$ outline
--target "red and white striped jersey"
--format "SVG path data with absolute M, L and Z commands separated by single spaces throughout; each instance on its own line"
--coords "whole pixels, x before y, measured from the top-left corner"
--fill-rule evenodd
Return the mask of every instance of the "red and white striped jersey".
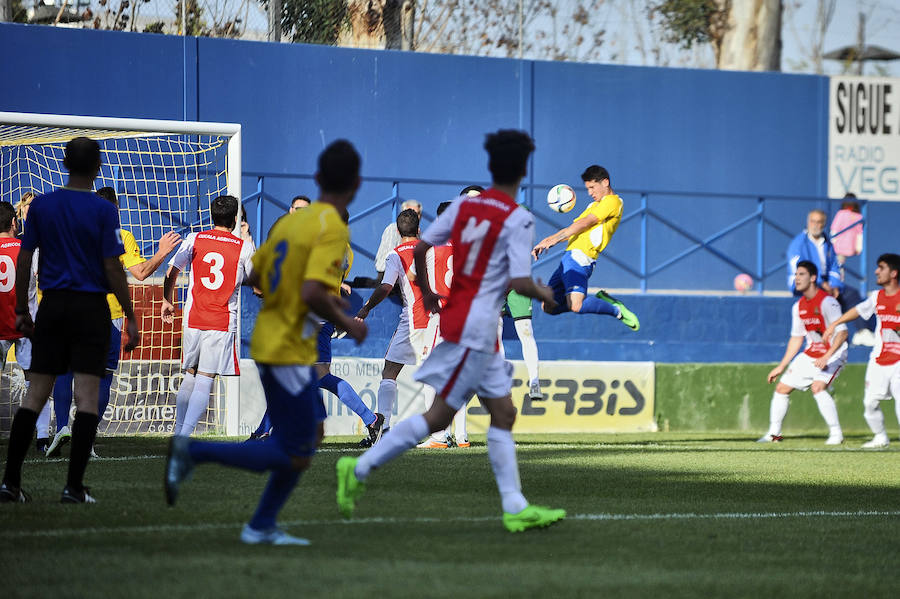
M 421 291 L 415 281 L 415 267 L 413 257 L 414 249 L 418 243 L 418 239 L 403 243 L 393 249 L 386 257 L 385 269 L 381 284 L 399 285 L 403 302 L 398 331 L 411 331 L 427 328 L 430 316 L 424 307 Z
M 838 301 L 820 288 L 812 299 L 802 297 L 792 306 L 792 319 L 791 336 L 805 336 L 806 342 L 805 353 L 813 358 L 819 358 L 827 352 L 830 346 L 830 340 L 824 339 L 822 335 L 827 327 L 841 316 L 841 309 Z M 842 346 L 835 353 L 846 351 L 846 340 Z M 842 324 L 836 327 L 836 331 L 847 329 L 846 325 Z
M 453 248 L 453 277 L 446 306 L 442 309 L 440 326 L 441 334 L 444 339 L 475 350 L 487 352 L 497 352 L 497 320 L 511 279 L 531 276 L 531 251 L 534 241 L 534 219 L 530 213 L 517 205 L 511 197 L 495 189 L 491 188 L 474 197 L 461 197 L 452 203 L 442 215 L 437 218 L 422 236 L 423 240 L 436 247 L 451 241 Z
M 9 238 L 0 238 L 0 340 L 12 340 L 22 338 L 22 334 L 15 329 L 16 288 L 15 290 L 17 263 L 21 245 L 21 240 L 11 237 Z M 37 303 L 37 294 L 35 282 L 38 262 L 37 250 L 35 250 L 32 262 L 32 272 L 29 280 L 28 309 L 33 319 L 36 315 Z
M 185 309 L 186 317 L 185 322 L 188 327 L 201 330 L 237 331 L 237 310 L 240 285 L 251 273 L 253 246 L 229 232 L 214 229 L 188 235 L 168 264 L 184 272 L 190 266 L 190 277 Z
M 445 298 L 448 297 L 453 277 L 453 253 L 452 244 L 443 245 L 435 247 L 430 250 L 433 256 L 433 267 L 429 269 L 429 281 L 431 286 L 435 293 Z
M 861 317 L 867 319 L 876 314 L 876 342 L 871 354 L 870 360 L 882 365 L 889 365 L 900 362 L 900 291 L 892 296 L 888 296 L 883 289 L 871 292 L 868 298 L 856 306 Z

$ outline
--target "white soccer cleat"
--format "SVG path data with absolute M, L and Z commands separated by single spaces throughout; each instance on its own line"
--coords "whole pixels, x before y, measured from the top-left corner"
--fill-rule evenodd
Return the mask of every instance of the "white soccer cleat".
M 71 439 L 71 428 L 67 425 L 61 428 L 52 439 L 45 453 L 46 457 L 54 457 L 58 456 L 63 445 L 67 444 Z
M 844 440 L 842 434 L 830 434 L 828 438 L 825 442 L 825 446 L 832 446 L 841 445 Z
M 863 444 L 862 447 L 864 449 L 876 449 L 887 448 L 890 444 L 889 440 L 886 434 L 878 434 L 871 440 Z
M 311 544 L 308 539 L 292 536 L 278 528 L 262 531 L 254 529 L 248 524 L 243 527 L 240 538 L 243 543 L 248 544 L 254 544 L 277 545 L 286 546 L 290 545 L 295 546 L 307 546 Z
M 535 381 L 530 385 L 529 394 L 529 398 L 533 400 L 540 400 L 545 398 L 544 394 L 541 389 L 539 381 Z
M 767 433 L 767 434 L 758 439 L 756 443 L 777 443 L 783 441 L 783 436 L 779 435 L 773 435 Z

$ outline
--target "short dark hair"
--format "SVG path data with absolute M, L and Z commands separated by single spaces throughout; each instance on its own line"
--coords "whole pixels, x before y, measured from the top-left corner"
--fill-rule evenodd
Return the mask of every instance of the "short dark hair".
M 352 190 L 358 180 L 361 162 L 360 156 L 349 141 L 342 139 L 330 143 L 318 157 L 318 165 L 317 180 L 321 189 L 326 192 L 340 193 Z
M 437 216 L 439 216 L 453 203 L 450 201 L 444 201 L 446 202 L 441 202 L 438 206 L 436 212 Z
M 810 261 L 803 260 L 798 262 L 796 268 L 804 268 L 809 274 L 811 276 L 818 278 L 818 269 L 815 264 Z
M 102 198 L 110 202 L 118 208 L 118 201 L 117 196 L 115 190 L 111 187 L 107 186 L 101 188 L 96 191 L 96 194 Z
M 0 202 L 0 232 L 5 232 L 9 231 L 16 217 L 16 210 L 12 204 L 4 201 L 5 202 Z
M 610 176 L 606 168 L 598 165 L 591 165 L 585 169 L 581 176 L 583 182 L 594 181 L 599 182 L 606 179 L 611 181 Z
M 898 273 L 898 279 L 900 279 L 900 255 L 893 253 L 886 253 L 879 256 L 876 264 L 883 262 L 887 265 L 889 269 Z
M 312 202 L 309 197 L 308 197 L 304 195 L 296 195 L 291 201 L 291 207 L 297 201 L 304 201 L 308 203 L 306 204 L 311 204 Z
M 472 191 L 480 193 L 484 191 L 483 187 L 479 185 L 470 185 L 461 190 L 460 195 L 462 196 L 467 195 Z
M 66 144 L 64 155 L 64 165 L 71 174 L 86 176 L 95 176 L 100 167 L 101 163 L 101 154 L 98 142 L 87 137 L 75 137 Z
M 219 226 L 231 228 L 235 228 L 239 205 L 238 201 L 234 196 L 226 195 L 222 195 L 214 199 L 211 203 L 210 210 L 214 226 Z
M 396 220 L 397 227 L 399 232 L 402 237 L 412 237 L 418 235 L 419 227 L 419 217 L 415 210 L 411 209 L 406 209 L 399 213 Z
M 516 183 L 522 179 L 526 172 L 528 158 L 535 148 L 534 142 L 526 132 L 518 130 L 507 129 L 487 134 L 484 149 L 488 152 L 489 158 L 488 167 L 494 182 L 500 184 L 507 184 Z

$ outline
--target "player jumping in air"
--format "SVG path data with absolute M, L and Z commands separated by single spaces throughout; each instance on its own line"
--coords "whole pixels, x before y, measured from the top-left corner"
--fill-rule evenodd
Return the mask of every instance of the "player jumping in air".
M 532 256 L 536 259 L 547 250 L 562 241 L 567 240 L 566 250 L 558 267 L 547 284 L 553 289 L 556 306 L 552 311 L 545 304 L 544 311 L 553 315 L 566 312 L 607 314 L 616 317 L 633 330 L 638 330 L 640 325 L 637 316 L 620 301 L 601 290 L 594 296 L 587 296 L 587 285 L 598 255 L 607 247 L 622 218 L 623 204 L 621 198 L 612 191 L 609 172 L 599 165 L 591 165 L 581 175 L 587 190 L 593 201 L 584 212 L 576 218 L 571 225 L 544 239 L 533 248 Z

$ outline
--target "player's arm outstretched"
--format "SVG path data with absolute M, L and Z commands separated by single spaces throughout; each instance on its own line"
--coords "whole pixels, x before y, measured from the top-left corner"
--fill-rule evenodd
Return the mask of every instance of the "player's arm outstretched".
M 545 251 L 560 242 L 589 229 L 601 222 L 595 214 L 589 214 L 581 218 L 577 219 L 569 226 L 560 230 L 556 233 L 545 238 L 532 249 L 531 254 L 535 260 Z
M 804 336 L 791 336 L 789 340 L 787 348 L 781 362 L 774 368 L 770 372 L 767 377 L 768 384 L 774 382 L 776 378 L 782 374 L 787 366 L 802 348 L 804 341 Z
M 347 302 L 334 294 L 330 288 L 320 281 L 313 279 L 304 281 L 301 291 L 301 296 L 304 302 L 313 312 L 342 330 L 346 331 L 348 335 L 359 343 L 363 341 L 367 335 L 367 326 L 362 320 L 348 316 L 344 311 Z
M 182 240 L 181 236 L 177 233 L 173 231 L 164 235 L 159 239 L 157 252 L 149 259 L 132 266 L 127 267 L 128 272 L 139 281 L 143 281 L 155 272 L 172 250 L 179 246 Z M 126 246 L 126 251 L 130 250 Z
M 521 277 L 510 280 L 510 288 L 518 294 L 541 301 L 545 307 L 544 309 L 552 311 L 556 306 L 552 289 L 542 284 L 540 280 L 536 281 L 529 277 Z
M 360 320 L 364 320 L 370 311 L 388 297 L 393 288 L 393 284 L 383 283 L 377 288 L 375 290 L 366 302 L 360 309 L 356 315 L 356 318 Z
M 823 338 L 827 339 L 834 335 L 835 329 L 838 325 L 848 323 L 860 317 L 857 307 L 853 307 L 827 326 L 826 330 L 823 334 Z
M 118 257 L 106 257 L 103 262 L 107 279 L 112 291 L 122 308 L 126 321 L 126 331 L 128 338 L 123 350 L 130 353 L 139 344 L 141 337 L 137 324 L 124 271 Z

